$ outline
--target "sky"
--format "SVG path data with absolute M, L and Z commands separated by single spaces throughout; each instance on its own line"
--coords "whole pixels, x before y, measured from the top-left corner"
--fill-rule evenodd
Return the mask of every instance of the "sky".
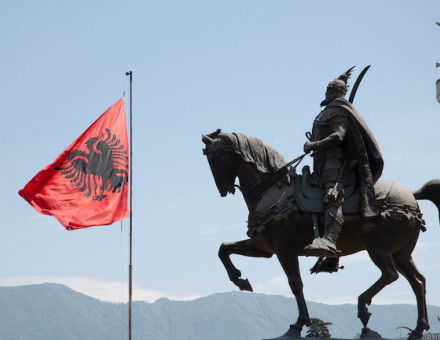
M 377 138 L 385 159 L 383 178 L 395 181 L 413 190 L 433 178 L 440 177 L 439 148 L 440 105 L 435 99 L 435 81 L 440 78 L 435 62 L 440 62 L 440 29 L 434 22 L 440 20 L 440 1 L 397 1 L 253 0 L 83 1 L 42 1 L 35 2 L 11 1 L 4 4 L 0 16 L 0 90 L 2 101 L 1 168 L 2 188 L 0 198 L 0 285 L 15 285 L 57 281 L 84 293 L 109 301 L 126 301 L 128 250 L 128 222 L 67 232 L 53 217 L 39 214 L 16 193 L 38 172 L 50 163 L 102 113 L 128 90 L 127 70 L 134 70 L 133 92 L 133 197 L 134 245 L 133 252 L 135 299 L 153 301 L 160 297 L 184 300 L 213 293 L 235 290 L 216 254 L 221 242 L 246 239 L 247 209 L 240 194 L 221 198 L 216 188 L 207 162 L 202 152 L 201 134 L 221 128 L 226 132 L 239 132 L 259 138 L 279 150 L 288 161 L 301 154 L 306 132 L 310 130 L 328 83 L 355 64 L 354 78 L 365 65 L 372 65 L 357 93 L 355 105 Z M 336 274 L 310 275 L 308 271 L 315 259 L 300 258 L 306 299 L 326 303 L 356 302 L 359 295 L 379 278 L 380 272 L 364 252 L 341 259 L 345 269 Z M 440 229 L 437 210 L 431 202 L 419 202 L 429 230 L 421 234 L 413 258 L 428 281 L 428 304 L 440 305 L 440 270 L 438 256 Z M 259 293 L 290 295 L 286 279 L 276 258 L 257 259 L 232 256 L 233 261 Z M 373 303 L 416 302 L 409 285 L 402 277 L 377 295 Z

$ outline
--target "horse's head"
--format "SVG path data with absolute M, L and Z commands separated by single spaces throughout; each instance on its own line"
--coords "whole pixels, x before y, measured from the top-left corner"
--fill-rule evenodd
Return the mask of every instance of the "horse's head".
M 202 135 L 202 141 L 207 146 L 203 150 L 203 154 L 206 155 L 217 187 L 221 196 L 223 197 L 230 193 L 235 194 L 235 179 L 237 175 L 237 169 L 239 158 L 236 152 L 235 152 L 228 139 L 223 137 L 219 128 L 218 130 L 213 133 L 205 135 Z

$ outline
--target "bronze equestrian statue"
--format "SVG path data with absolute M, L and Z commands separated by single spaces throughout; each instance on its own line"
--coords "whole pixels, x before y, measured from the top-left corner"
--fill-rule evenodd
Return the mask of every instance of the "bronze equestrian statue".
M 318 255 L 332 259 L 366 250 L 374 263 L 381 271 L 380 279 L 358 297 L 358 317 L 363 324 L 362 335 L 366 337 L 379 335 L 366 327 L 371 315 L 367 307 L 383 288 L 398 279 L 400 273 L 409 281 L 417 300 L 418 314 L 417 326 L 409 336 L 411 340 L 421 339 L 424 331 L 429 329 L 425 297 L 426 291 L 425 278 L 417 269 L 411 256 L 420 232 L 426 230 L 416 199 L 426 199 L 432 201 L 440 209 L 440 180 L 433 180 L 414 193 L 396 183 L 377 179 L 381 172 L 383 164 L 381 156 L 373 137 L 360 117 L 341 93 L 332 94 L 333 89 L 329 86 L 326 107 L 323 112 L 333 107 L 332 101 L 336 101 L 334 108 L 336 124 L 329 124 L 329 129 L 323 135 L 315 122 L 311 141 L 305 145 L 305 152 L 314 150 L 314 168 L 320 175 L 311 174 L 308 166 L 303 167 L 301 175 L 296 173 L 296 165 L 291 167 L 278 152 L 258 139 L 237 133 L 224 133 L 220 131 L 201 136 L 206 148 L 202 151 L 207 157 L 216 185 L 222 197 L 234 192 L 237 186 L 241 191 L 249 211 L 247 239 L 231 243 L 224 243 L 220 246 L 219 255 L 231 281 L 241 290 L 253 291 L 250 283 L 232 263 L 229 255 L 236 254 L 246 256 L 271 258 L 275 253 L 287 277 L 289 285 L 296 299 L 299 313 L 297 320 L 280 339 L 299 338 L 303 326 L 311 324 L 304 296 L 298 261 L 298 256 Z M 336 137 L 336 143 L 320 154 L 316 143 L 334 133 L 332 129 L 341 132 L 339 126 L 344 126 L 344 138 Z M 331 242 L 316 245 L 316 238 L 326 238 Z M 350 144 L 359 142 L 364 144 L 341 147 L 346 140 Z M 332 195 L 325 204 L 322 199 Z M 369 159 L 372 149 L 374 159 Z M 234 183 L 238 176 L 239 185 Z M 340 116 L 338 112 L 345 110 Z

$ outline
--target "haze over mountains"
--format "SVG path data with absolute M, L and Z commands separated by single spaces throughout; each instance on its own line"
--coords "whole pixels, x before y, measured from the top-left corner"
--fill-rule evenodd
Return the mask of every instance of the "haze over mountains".
M 166 299 L 160 299 L 154 303 L 135 302 L 133 306 L 134 322 L 134 339 L 169 340 L 173 339 L 252 340 L 281 335 L 296 318 L 296 304 L 293 299 L 285 297 L 231 292 L 216 294 L 190 301 L 173 301 Z M 46 284 L 12 287 L 0 287 L 0 340 L 66 340 L 87 339 L 118 340 L 126 337 L 127 329 L 127 304 L 104 302 L 76 292 L 63 285 L 46 283 Z M 330 305 L 308 302 L 310 315 L 334 323 L 330 328 L 332 336 L 337 337 L 353 338 L 361 330 L 361 323 L 356 317 L 356 306 L 351 304 L 337 305 Z M 373 313 L 369 326 L 387 337 L 394 338 L 404 334 L 395 329 L 400 326 L 415 327 L 417 315 L 416 307 L 412 305 L 380 305 L 369 308 Z M 432 333 L 440 332 L 440 322 L 436 319 L 440 312 L 440 307 L 428 306 Z

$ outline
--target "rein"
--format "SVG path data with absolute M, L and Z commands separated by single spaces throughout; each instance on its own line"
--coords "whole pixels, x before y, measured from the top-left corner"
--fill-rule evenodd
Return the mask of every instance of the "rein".
M 279 181 L 282 177 L 288 175 L 288 169 L 292 164 L 296 163 L 292 168 L 294 171 L 303 159 L 307 154 L 307 153 L 302 154 L 302 155 L 287 163 L 270 176 L 254 186 L 247 193 L 251 198 L 256 199 L 265 191 L 275 183 Z M 243 191 L 238 185 L 237 187 L 242 191 Z

